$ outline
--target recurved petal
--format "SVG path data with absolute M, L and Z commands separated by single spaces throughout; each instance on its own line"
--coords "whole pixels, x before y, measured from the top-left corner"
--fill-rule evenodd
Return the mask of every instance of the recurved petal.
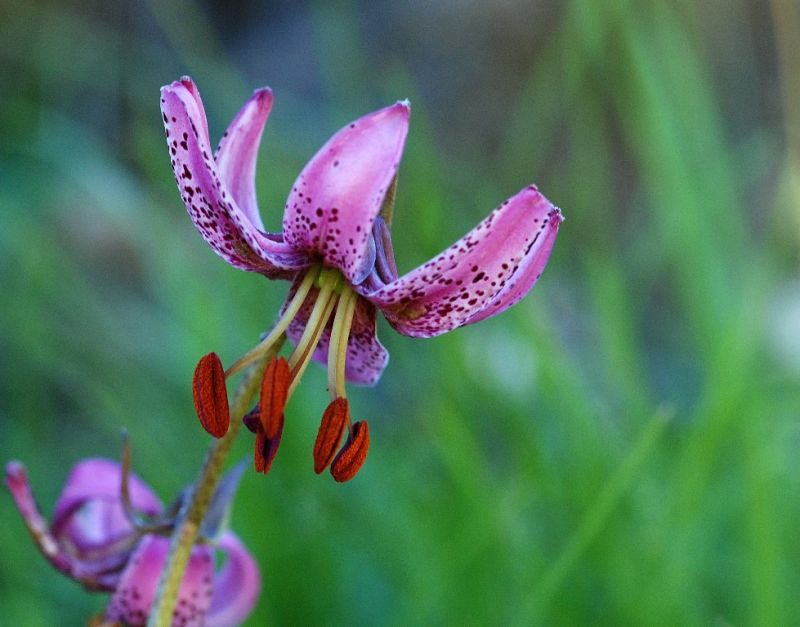
M 206 145 L 210 145 L 210 135 L 204 106 L 197 87 L 193 81 L 189 76 L 183 76 L 180 80 L 172 85 L 177 86 L 178 82 L 186 91 L 182 98 L 185 103 L 190 116 L 202 130 L 201 137 Z
M 180 193 L 188 212 L 196 227 L 209 245 L 230 264 L 240 269 L 259 272 L 271 277 L 285 277 L 293 271 L 306 265 L 308 261 L 306 254 L 298 254 L 280 238 L 269 237 L 258 229 L 239 206 L 219 174 L 211 152 L 205 118 L 196 88 L 187 78 L 162 88 L 161 105 L 172 166 Z
M 74 570 L 74 561 L 63 549 L 51 533 L 45 520 L 39 510 L 32 492 L 25 467 L 20 462 L 12 461 L 5 467 L 5 482 L 10 491 L 16 505 L 32 537 L 43 554 L 57 569 L 71 577 L 75 577 Z
M 518 300 L 530 289 L 541 272 L 550 254 L 562 217 L 560 211 L 531 185 L 506 201 L 470 232 L 438 256 L 393 282 L 367 295 L 368 299 L 383 311 L 392 326 L 402 334 L 417 337 L 431 337 L 500 312 Z
M 352 284 L 359 285 L 369 273 L 374 263 L 374 247 L 370 246 L 373 221 L 378 214 L 400 161 L 407 133 L 410 109 L 407 102 L 399 102 L 394 105 L 364 116 L 337 132 L 314 156 L 299 175 L 288 198 L 283 221 L 284 236 L 287 243 L 299 249 L 320 255 L 327 265 L 338 267 Z
M 120 621 L 133 626 L 145 625 L 153 602 L 159 578 L 169 549 L 170 538 L 147 535 L 140 542 L 124 571 L 117 588 L 106 611 L 106 619 L 113 621 Z M 214 574 L 213 551 L 209 545 L 198 545 L 193 548 L 179 591 L 178 600 L 171 625 L 202 626 L 211 602 L 213 572 Z
M 41 552 L 55 568 L 83 585 L 86 589 L 110 591 L 115 589 L 122 569 L 127 561 L 130 545 L 126 542 L 133 538 L 132 529 L 126 521 L 120 524 L 121 511 L 116 503 L 94 499 L 86 502 L 79 516 L 70 517 L 58 537 L 53 534 L 36 506 L 24 466 L 18 462 L 10 462 L 6 467 L 6 483 L 30 533 Z M 112 534 L 107 533 L 107 529 L 112 529 Z
M 356 304 L 352 325 L 348 342 L 345 375 L 347 381 L 356 384 L 371 386 L 377 383 L 389 360 L 389 353 L 377 338 L 376 308 L 362 298 L 358 298 Z M 317 290 L 312 290 L 303 306 L 287 329 L 287 337 L 296 345 L 302 334 L 317 296 Z M 312 358 L 322 365 L 327 365 L 331 328 L 330 322 L 322 335 Z
M 501 313 L 521 300 L 532 288 L 541 275 L 549 259 L 563 217 L 558 209 L 553 209 L 549 215 L 549 221 L 539 237 L 535 247 L 537 251 L 525 256 L 515 273 L 509 276 L 503 288 L 479 311 L 471 316 L 464 324 L 472 324 Z
M 264 230 L 256 199 L 255 186 L 255 178 L 257 157 L 263 131 L 271 109 L 273 99 L 271 89 L 263 88 L 255 91 L 253 95 L 243 106 L 228 127 L 219 144 L 215 157 L 220 178 L 227 187 L 233 198 L 244 215 L 256 229 Z
M 99 458 L 92 458 L 81 461 L 73 467 L 62 492 L 56 503 L 52 523 L 53 533 L 57 536 L 69 535 L 71 541 L 84 547 L 95 544 L 102 544 L 130 531 L 131 526 L 124 514 L 121 504 L 121 488 L 122 468 L 116 461 Z M 132 505 L 146 515 L 155 515 L 161 512 L 162 504 L 158 498 L 143 481 L 133 474 L 128 478 Z M 81 516 L 73 515 L 81 509 Z
M 252 611 L 259 597 L 261 589 L 261 579 L 258 567 L 252 556 L 236 535 L 227 530 L 220 538 L 218 547 L 227 554 L 227 561 L 221 570 L 216 575 L 211 603 L 205 623 L 206 627 L 235 627 L 242 624 Z

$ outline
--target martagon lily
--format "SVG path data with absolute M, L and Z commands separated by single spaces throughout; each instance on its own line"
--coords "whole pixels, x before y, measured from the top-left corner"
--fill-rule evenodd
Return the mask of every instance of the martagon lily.
M 106 611 L 91 625 L 144 625 L 148 617 L 160 574 L 167 556 L 175 511 L 165 510 L 160 501 L 145 483 L 114 461 L 101 458 L 89 458 L 74 465 L 55 505 L 52 521 L 49 526 L 37 508 L 24 466 L 18 462 L 7 463 L 5 481 L 31 535 L 43 554 L 54 567 L 90 590 L 112 592 L 112 597 Z M 240 624 L 251 612 L 260 593 L 261 582 L 258 568 L 253 558 L 236 535 L 228 530 L 221 530 L 214 542 L 194 545 L 180 590 L 172 625 L 204 625 L 208 627 L 233 627 Z M 218 505 L 226 506 L 235 487 L 229 479 L 219 493 Z M 225 565 L 215 573 L 215 547 L 228 556 Z M 209 520 L 216 531 L 219 527 L 219 511 L 212 511 Z M 179 509 L 179 500 L 171 510 Z
M 268 88 L 256 90 L 229 125 L 216 151 L 212 151 L 203 103 L 193 81 L 186 77 L 162 88 L 161 106 L 173 171 L 183 200 L 196 228 L 216 253 L 236 268 L 292 282 L 288 298 L 275 325 L 265 339 L 228 369 L 227 377 L 266 355 L 285 334 L 296 347 L 288 359 L 275 358 L 267 366 L 259 409 L 246 423 L 256 434 L 256 468 L 268 471 L 282 433 L 284 406 L 311 359 L 327 364 L 330 400 L 314 448 L 315 471 L 319 473 L 331 463 L 331 473 L 338 482 L 352 478 L 365 460 L 369 439 L 366 421 L 352 422 L 344 383 L 375 385 L 388 362 L 388 353 L 376 336 L 376 312 L 378 308 L 397 332 L 414 337 L 431 337 L 492 317 L 518 302 L 535 284 L 547 262 L 563 217 L 533 184 L 505 201 L 471 231 L 432 260 L 399 277 L 391 244 L 390 225 L 398 171 L 408 129 L 410 106 L 406 100 L 364 116 L 338 131 L 311 159 L 298 176 L 286 202 L 281 233 L 265 232 L 256 201 L 255 184 L 256 160 L 262 133 L 274 100 Z M 336 452 L 345 430 L 349 436 L 337 456 Z M 208 430 L 219 437 L 219 429 Z

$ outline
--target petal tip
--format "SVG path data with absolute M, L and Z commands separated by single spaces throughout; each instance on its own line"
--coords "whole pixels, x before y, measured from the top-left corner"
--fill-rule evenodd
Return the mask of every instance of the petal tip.
M 164 103 L 166 96 L 175 92 L 175 90 L 179 88 L 179 83 L 176 81 L 169 84 L 165 85 L 160 88 L 161 102 Z
M 560 209 L 549 201 L 539 190 L 536 184 L 531 184 L 522 191 L 521 194 L 529 195 L 532 201 L 537 204 L 539 209 L 546 212 L 548 218 L 558 226 L 565 219 Z
M 182 78 L 161 87 L 160 91 L 162 96 L 166 94 L 173 93 L 183 89 L 188 90 L 191 92 L 196 90 L 193 82 L 187 77 L 182 77 Z
M 199 97 L 199 93 L 193 80 L 188 76 L 182 76 L 181 78 L 161 87 L 160 91 L 162 98 L 167 94 L 177 94 L 182 90 L 188 91 L 195 100 Z
M 402 100 L 398 100 L 395 104 L 387 108 L 392 112 L 400 113 L 402 115 L 406 118 L 410 117 L 411 107 L 411 103 L 407 98 Z
M 25 479 L 26 473 L 25 466 L 20 462 L 16 460 L 12 460 L 5 465 L 5 480 L 7 485 L 13 482 L 17 482 Z
M 271 109 L 273 102 L 273 93 L 271 88 L 265 86 L 254 90 L 254 91 L 250 101 L 255 103 L 256 107 L 262 111 L 262 115 L 268 115 Z

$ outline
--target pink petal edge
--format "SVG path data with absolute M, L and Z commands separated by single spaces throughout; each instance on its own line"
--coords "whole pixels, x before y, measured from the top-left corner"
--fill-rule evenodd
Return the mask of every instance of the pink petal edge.
M 379 212 L 387 190 L 398 168 L 407 135 L 410 111 L 409 102 L 403 101 L 364 116 L 337 132 L 312 158 L 297 178 L 286 204 L 283 222 L 284 237 L 287 243 L 310 254 L 318 254 L 327 265 L 339 268 L 351 284 L 358 286 L 371 271 L 374 261 L 374 247 L 370 247 L 373 222 Z
M 220 177 L 211 153 L 202 106 L 197 104 L 199 97 L 193 83 L 187 88 L 188 78 L 161 88 L 161 104 L 165 130 L 174 174 L 182 199 L 195 226 L 209 245 L 224 259 L 233 266 L 243 270 L 259 272 L 273 278 L 288 278 L 297 269 L 307 266 L 309 261 L 306 255 L 297 253 L 279 238 L 272 238 L 258 230 L 240 208 Z
M 143 537 L 127 565 L 106 611 L 106 619 L 114 621 L 121 621 L 134 626 L 145 625 L 154 599 L 159 578 L 167 556 L 170 542 L 169 538 L 148 535 Z M 200 627 L 203 623 L 211 602 L 213 574 L 214 570 L 213 549 L 207 545 L 199 545 L 194 547 L 180 588 L 172 625 Z
M 494 316 L 503 312 L 518 302 L 530 291 L 541 275 L 549 259 L 563 217 L 559 210 L 554 208 L 549 214 L 550 220 L 537 245 L 538 252 L 529 255 L 525 258 L 516 272 L 508 278 L 506 284 L 491 301 L 486 303 L 482 309 L 465 321 L 463 325 L 469 325 Z
M 215 577 L 213 593 L 206 620 L 206 627 L 234 627 L 243 623 L 252 611 L 260 595 L 261 589 L 261 578 L 257 563 L 237 536 L 227 530 L 220 538 L 217 547 L 227 554 L 227 561 Z
M 55 505 L 52 525 L 54 533 L 58 534 L 60 530 L 74 512 L 88 501 L 99 500 L 115 503 L 120 503 L 122 470 L 121 465 L 113 460 L 101 458 L 90 458 L 81 461 L 73 466 L 62 491 Z M 132 504 L 146 515 L 157 515 L 162 509 L 161 502 L 151 489 L 132 472 L 128 480 Z
M 55 568 L 68 576 L 73 576 L 75 566 L 72 559 L 63 552 L 62 548 L 50 532 L 46 521 L 39 511 L 30 486 L 25 466 L 19 462 L 13 461 L 7 464 L 5 468 L 5 482 L 29 532 L 42 553 Z
M 245 103 L 229 125 L 220 142 L 215 157 L 220 179 L 224 182 L 243 214 L 256 229 L 264 230 L 256 198 L 255 180 L 257 157 L 263 131 L 271 110 L 273 98 L 270 88 L 263 88 L 255 91 L 252 97 Z
M 531 185 L 506 201 L 466 235 L 436 257 L 389 284 L 364 296 L 382 310 L 392 326 L 400 333 L 416 337 L 432 337 L 500 312 L 518 300 L 531 288 L 547 261 L 562 217 L 559 211 Z

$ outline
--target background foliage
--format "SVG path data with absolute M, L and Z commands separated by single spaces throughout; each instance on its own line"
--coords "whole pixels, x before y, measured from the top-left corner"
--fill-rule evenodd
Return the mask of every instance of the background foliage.
M 374 108 L 408 96 L 414 108 L 394 227 L 400 270 L 410 269 L 459 237 L 501 200 L 534 181 L 568 216 L 548 269 L 530 298 L 499 318 L 426 342 L 380 330 L 393 358 L 378 388 L 353 392 L 356 415 L 370 419 L 374 447 L 362 475 L 345 487 L 312 473 L 310 446 L 326 399 L 322 369 L 311 369 L 291 407 L 281 451 L 269 477 L 245 476 L 233 523 L 261 563 L 265 589 L 252 624 L 727 624 L 800 624 L 800 535 L 800 283 L 797 278 L 800 194 L 800 10 L 792 0 L 630 1 L 380 2 L 57 2 L 0 0 L 0 460 L 23 459 L 47 513 L 73 463 L 84 456 L 119 456 L 121 426 L 130 430 L 136 469 L 167 501 L 193 477 L 209 441 L 193 418 L 189 383 L 195 360 L 214 349 L 230 364 L 272 321 L 286 289 L 230 268 L 209 251 L 186 218 L 172 180 L 158 109 L 158 87 L 188 72 L 202 90 L 215 138 L 254 87 L 269 83 L 277 95 L 259 166 L 258 187 L 266 225 L 277 229 L 284 197 L 304 161 L 341 125 Z M 0 603 L 4 623 L 26 626 L 82 623 L 105 604 L 49 569 L 28 540 L 9 498 L 0 499 Z M 243 435 L 236 450 L 246 457 L 252 441 Z

